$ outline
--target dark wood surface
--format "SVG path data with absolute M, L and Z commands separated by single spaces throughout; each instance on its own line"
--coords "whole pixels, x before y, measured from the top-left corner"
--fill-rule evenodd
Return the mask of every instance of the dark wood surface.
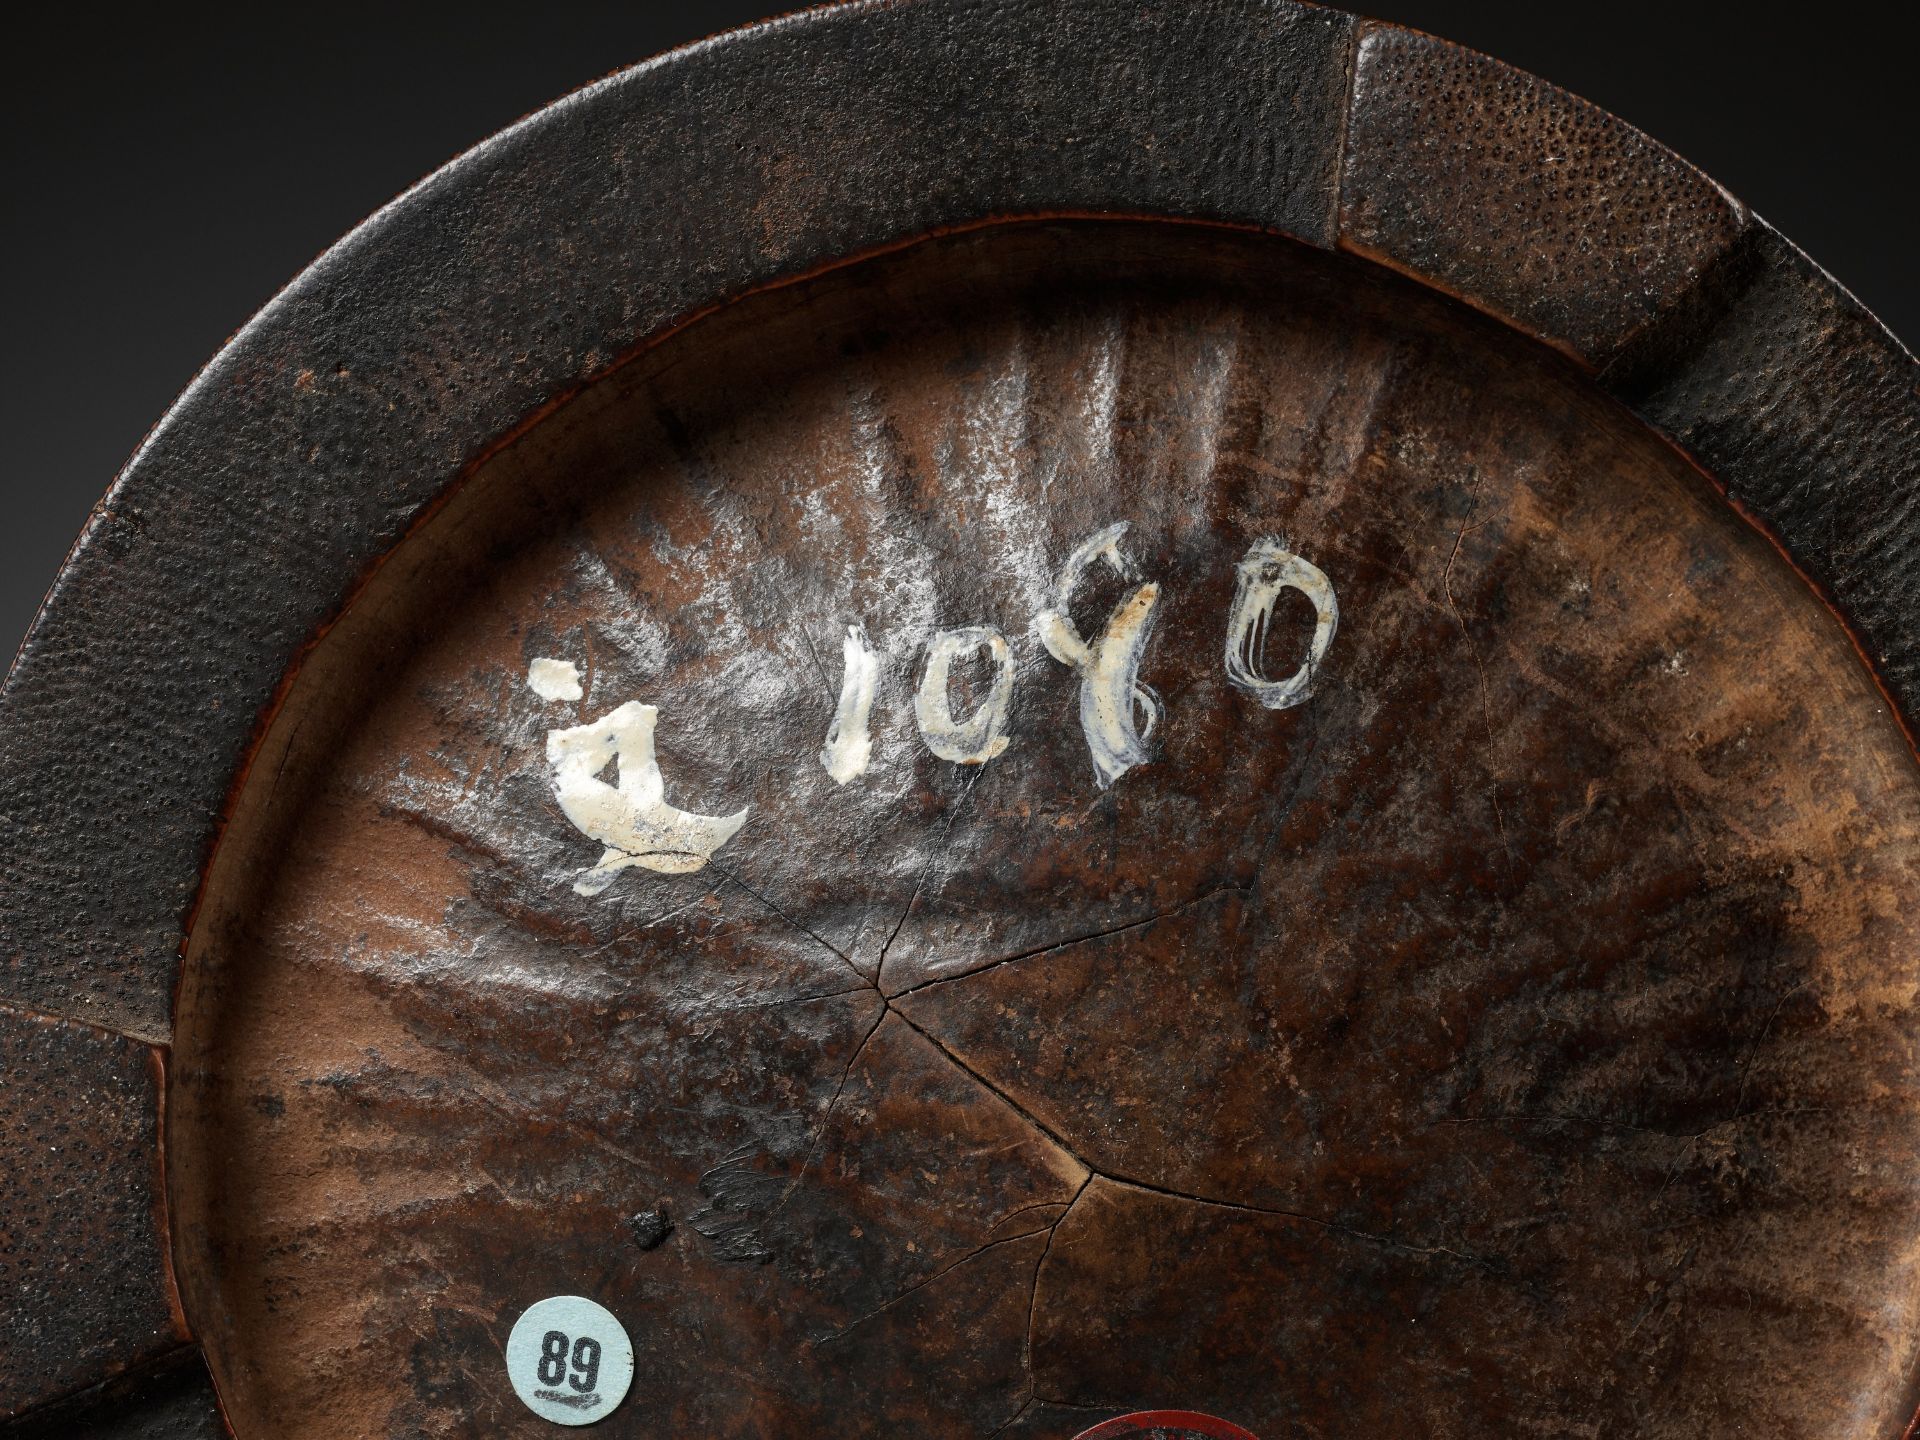
M 102 1376 L 179 1351 L 188 1341 L 165 1267 L 160 1132 L 161 1060 L 151 1046 L 121 1035 L 0 1006 L 0 1422 L 91 1384 Z
M 5 1430 L 9 1440 L 222 1440 L 229 1435 L 207 1369 L 195 1346 L 183 1345 L 140 1367 L 114 1373 L 110 1378 L 69 1393 L 35 1409 Z
M 1367 30 L 1358 46 L 1340 193 L 1340 244 L 1465 298 L 1598 367 L 1677 304 L 1739 239 L 1750 219 L 1736 200 L 1685 161 L 1591 104 L 1486 56 L 1431 36 L 1384 26 Z
M 1681 458 L 1568 364 L 1402 281 L 1280 241 L 1087 223 L 980 232 L 761 299 L 697 326 L 520 437 L 383 573 L 295 688 L 258 763 L 196 931 L 179 1021 L 172 1159 L 188 1303 L 240 1434 L 538 1434 L 496 1363 L 507 1325 L 531 1300 L 584 1285 L 625 1314 L 640 1354 L 631 1433 L 1061 1435 L 1106 1408 L 1188 1403 L 1267 1433 L 1831 1435 L 1837 1413 L 1899 1421 L 1916 1342 L 1913 998 L 1920 956 L 1920 779 L 1904 736 L 1842 627 L 1781 556 Z M 1151 759 L 1100 788 L 1076 705 L 1077 681 L 1035 638 L 1065 557 L 1117 520 L 1123 551 L 1162 594 L 1140 678 L 1160 696 Z M 574 889 L 602 851 L 557 805 L 546 738 L 636 700 L 654 705 L 668 800 L 745 824 L 695 873 L 625 869 L 598 895 Z M 1310 700 L 1271 711 L 1229 682 L 1223 652 L 1240 559 L 1277 536 L 1333 582 L 1341 621 Z M 1017 672 L 1004 753 L 972 767 L 939 759 L 920 736 L 912 698 L 938 627 L 999 628 Z M 853 621 L 883 659 L 869 770 L 839 786 L 819 763 Z M 1275 610 L 1263 666 L 1290 672 L 1314 625 L 1305 603 Z M 1133 585 L 1090 571 L 1075 623 L 1093 637 Z M 576 666 L 580 696 L 546 700 L 526 679 L 539 658 Z M 643 1252 L 632 1219 L 671 1216 L 665 1243 Z
M 924 3 L 817 10 L 627 71 L 461 157 L 300 277 L 199 377 L 99 507 L 0 694 L 0 1004 L 159 1067 L 178 1038 L 197 1068 L 174 1083 L 201 1144 L 169 1171 L 196 1230 L 147 1212 L 103 1259 L 97 1205 L 150 1193 L 176 1126 L 122 1065 L 97 1167 L 8 1191 L 0 1231 L 55 1237 L 21 1265 L 128 1286 L 128 1304 L 36 1280 L 7 1314 L 13 1433 L 208 1433 L 212 1400 L 154 1311 L 172 1253 L 243 1436 L 340 1356 L 409 1356 L 406 1377 L 338 1384 L 321 1409 L 433 1429 L 500 1377 L 459 1367 L 507 1302 L 462 1294 L 414 1341 L 394 1328 L 458 1274 L 533 1283 L 521 1197 L 575 1174 L 647 1185 L 561 1205 L 579 1248 L 620 1220 L 641 1251 L 606 1262 L 642 1290 L 676 1265 L 728 1277 L 703 1301 L 762 1328 L 717 1344 L 706 1330 L 660 1361 L 665 1394 L 746 1347 L 765 1364 L 726 1372 L 755 1407 L 714 1424 L 859 1430 L 895 1413 L 1063 1437 L 1132 1400 L 1125 1332 L 1154 1335 L 1187 1391 L 1140 1402 L 1239 1404 L 1511 1429 L 1519 1413 L 1590 1414 L 1636 1433 L 1753 1415 L 1747 1434 L 1899 1435 L 1920 1398 L 1911 1295 L 1910 735 L 1920 699 L 1920 371 L 1838 284 L 1680 159 L 1560 89 L 1439 41 L 1299 4 Z M 518 852 L 442 792 L 508 742 L 538 742 L 503 615 L 589 633 L 617 600 L 540 569 L 587 547 L 624 559 L 619 589 L 712 627 L 590 659 L 591 697 L 669 675 L 715 719 L 659 732 L 672 799 L 752 816 L 703 873 L 654 878 L 693 907 L 634 912 L 632 870 L 592 900 L 535 883 L 595 858 L 534 773 L 506 788 Z M 1075 684 L 1019 625 L 1097 515 L 1125 521 L 1139 582 L 1094 565 L 1073 613 L 1088 635 L 1132 585 L 1165 586 L 1143 676 L 1166 704 L 1153 758 L 1102 792 L 1076 728 Z M 1342 627 L 1310 703 L 1269 712 L 1220 679 L 1235 565 L 1265 523 L 1334 578 Z M 918 632 L 961 612 L 1003 626 L 1020 674 L 1006 753 L 964 772 L 912 748 Z M 837 620 L 800 635 L 780 596 L 852 605 L 885 560 L 912 580 L 869 618 L 890 659 L 875 769 L 843 792 L 814 763 L 838 665 Z M 469 1070 L 478 1053 L 563 1110 L 582 1086 L 688 1086 L 680 1149 L 635 1160 Z M 727 319 L 648 347 L 740 297 L 936 234 L 1075 215 L 1181 223 L 1036 241 L 1009 230 L 877 265 L 755 305 L 766 343 Z M 1124 328 L 1127 471 L 1091 466 L 1087 314 Z M 19 1047 L 0 1110 L 15 1139 L 65 1104 L 71 1044 Z M 413 926 L 417 956 L 297 875 L 284 851 Z M 519 946 L 518 985 L 461 1009 L 435 983 Z M 870 423 L 898 488 L 854 505 L 845 436 Z M 753 660 L 815 673 L 780 706 L 725 667 Z M 259 1141 L 278 1123 L 312 1165 L 216 1144 L 221 1122 Z M 382 1241 L 319 1176 L 398 1207 Z M 412 800 L 367 800 L 402 755 L 425 755 Z M 344 1275 L 392 1280 L 350 1335 Z M 318 1324 L 317 1351 L 263 1356 L 254 1336 Z M 815 465 L 810 478 L 726 447 L 745 433 Z M 574 1075 L 646 1032 L 652 1067 Z M 1266 1311 L 1231 1288 L 1297 1254 Z M 329 1052 L 358 1018 L 409 1050 Z M 885 1345 L 824 1341 L 869 1306 Z M 1029 343 L 1023 392 L 981 358 Z M 709 1092 L 757 1066 L 766 1082 L 726 1111 Z M 316 825 L 276 831 L 291 794 L 316 797 Z M 1002 547 L 987 568 L 963 558 L 973 519 Z M 859 411 L 847 381 L 885 375 L 887 403 Z M 589 972 L 555 997 L 547 947 Z M 858 1196 L 888 1224 L 836 1230 Z M 1042 1207 L 983 1230 L 1016 1191 Z M 778 791 L 772 754 L 819 791 Z M 677 394 L 674 429 L 635 396 Z M 1293 237 L 1232 242 L 1191 222 Z M 1288 591 L 1273 642 L 1306 623 Z M 805 524 L 780 505 L 825 486 Z M 261 960 L 236 989 L 233 945 Z

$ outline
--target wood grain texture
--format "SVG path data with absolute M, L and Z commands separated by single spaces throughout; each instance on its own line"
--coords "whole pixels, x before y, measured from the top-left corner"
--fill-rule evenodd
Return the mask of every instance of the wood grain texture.
M 1914 1277 L 1920 777 L 1899 726 L 1839 624 L 1776 550 L 1659 437 L 1544 351 L 1414 286 L 1302 247 L 1167 228 L 1061 224 L 951 238 L 767 296 L 698 325 L 522 436 L 400 553 L 313 658 L 261 752 L 211 885 L 182 995 L 172 1150 L 187 1300 L 240 1434 L 533 1435 L 497 1363 L 507 1326 L 534 1299 L 580 1289 L 623 1316 L 641 1357 L 634 1395 L 607 1433 L 1067 1435 L 1116 1410 L 1187 1405 L 1268 1433 L 1895 1434 L 1920 1348 Z M 1152 761 L 1099 789 L 1066 671 L 1033 635 L 1066 555 L 1111 522 L 1165 599 L 1141 675 L 1163 705 Z M 557 806 L 544 738 L 636 699 L 655 706 L 669 799 L 748 821 L 697 873 L 624 872 L 597 897 L 573 889 L 600 851 Z M 1221 657 L 1237 562 L 1260 537 L 1282 537 L 1337 586 L 1341 628 L 1310 702 L 1269 712 L 1228 682 Z M 917 736 L 911 697 L 935 628 L 997 625 L 1017 666 L 1006 752 L 977 768 L 939 761 Z M 819 764 L 846 624 L 859 620 L 883 658 L 871 770 L 842 787 Z M 534 658 L 577 665 L 581 698 L 546 700 L 525 683 Z M 1311 617 L 1283 606 L 1266 643 L 1274 671 L 1301 650 Z M 1101 580 L 1075 617 L 1092 634 L 1116 594 Z
M 1920 377 L 1911 355 L 1817 267 L 1670 152 L 1556 87 L 1454 46 L 1288 0 L 884 1 L 811 11 L 623 72 L 472 151 L 346 239 L 244 330 L 173 409 L 97 511 L 0 696 L 0 1001 L 7 1056 L 0 1260 L 25 1298 L 4 1317 L 10 1434 L 215 1434 L 214 1406 L 166 1303 L 148 1047 L 170 1040 L 183 940 L 232 804 L 183 987 L 185 1273 L 243 1434 L 497 1434 L 526 1426 L 496 1361 L 517 1308 L 561 1287 L 605 1293 L 637 1329 L 644 1371 L 611 1431 L 1063 1435 L 1147 1404 L 1206 1404 L 1273 1430 L 1891 1436 L 1916 1410 L 1913 765 L 1895 710 L 1920 714 Z M 597 897 L 574 892 L 599 853 L 556 796 L 545 734 L 651 700 L 671 799 L 749 820 L 697 874 L 622 870 Z M 1033 626 L 1072 547 L 1111 522 L 1159 597 L 1141 676 L 1162 709 L 1147 759 L 1101 790 L 1068 676 Z M 1267 712 L 1225 673 L 1222 630 L 1249 543 L 1323 564 L 1343 610 L 1311 703 Z M 960 770 L 919 742 L 913 696 L 935 625 L 1000 627 L 1016 680 L 1004 755 Z M 775 294 L 645 347 L 739 297 L 943 232 L 1070 214 L 1244 227 L 1362 254 L 1427 289 L 1289 246 L 1102 226 L 976 234 Z M 818 764 L 850 619 L 880 647 L 872 767 L 842 788 Z M 1296 659 L 1313 619 L 1296 591 L 1274 613 L 1268 660 Z M 1072 612 L 1090 634 L 1126 588 L 1097 560 Z M 582 675 L 577 703 L 534 696 L 527 663 L 560 655 Z M 1576 364 L 1472 319 L 1433 290 L 1498 317 Z M 953 705 L 987 694 L 978 659 L 960 659 Z
M 1269 228 L 1329 243 L 1351 17 L 1312 6 L 1244 0 L 1157 5 L 1095 0 L 1064 7 L 986 0 L 823 7 L 629 69 L 475 148 L 363 226 L 278 297 L 196 380 L 96 510 L 0 694 L 0 840 L 13 860 L 0 874 L 0 997 L 165 1042 L 182 932 L 231 787 L 291 664 L 381 558 L 501 436 L 644 341 L 746 291 L 942 228 L 1035 212 L 1154 213 Z

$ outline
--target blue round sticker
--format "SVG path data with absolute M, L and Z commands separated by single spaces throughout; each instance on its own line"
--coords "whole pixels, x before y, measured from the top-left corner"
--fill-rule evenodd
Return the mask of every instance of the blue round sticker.
M 635 1367 L 631 1339 L 617 1318 L 600 1304 L 581 1296 L 554 1296 L 534 1304 L 519 1317 L 510 1334 L 504 1356 L 515 1393 L 533 1412 L 560 1426 L 584 1426 L 600 1420 L 620 1404 L 629 1389 Z

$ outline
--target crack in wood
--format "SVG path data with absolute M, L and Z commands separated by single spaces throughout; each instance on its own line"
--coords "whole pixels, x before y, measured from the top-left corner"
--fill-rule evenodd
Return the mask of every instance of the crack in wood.
M 1496 1262 L 1490 1258 L 1440 1245 L 1409 1242 L 1385 1233 L 1370 1231 L 1300 1212 L 1181 1190 L 1111 1173 L 1096 1171 L 1097 1176 L 1111 1184 L 1205 1207 L 1224 1209 L 1301 1223 L 1338 1235 L 1382 1247 L 1398 1253 L 1427 1257 L 1444 1256 L 1485 1269 L 1497 1268 Z
M 1123 922 L 1104 929 L 1053 942 L 987 962 L 974 968 L 925 980 L 888 995 L 889 1001 L 896 1001 L 936 986 L 950 984 L 979 976 L 1006 965 L 1042 957 L 1062 950 L 1112 937 L 1155 924 L 1228 894 L 1247 895 L 1247 887 L 1240 883 L 1224 883 L 1196 896 L 1144 917 Z
M 1021 1215 L 1056 1208 L 1063 1208 L 1070 1202 L 1058 1201 L 1046 1201 L 1020 1207 L 1001 1216 L 986 1232 L 990 1235 L 1002 1225 Z M 1022 1233 L 1038 1233 L 1036 1231 Z
M 808 1344 L 818 1348 L 834 1342 L 982 1255 L 999 1247 L 1032 1238 L 1044 1232 L 1049 1234 L 1057 1219 L 1050 1224 L 984 1242 L 952 1262 L 911 1285 L 880 1305 L 860 1316 L 842 1328 Z
M 953 833 L 962 808 L 970 798 L 984 771 L 983 765 L 966 779 L 961 789 L 949 806 L 939 842 L 934 847 L 921 871 L 907 904 L 882 947 L 872 980 L 884 997 L 884 968 L 889 952 L 924 891 L 929 877 L 940 860 L 944 859 L 953 841 Z
M 817 1155 L 854 1068 L 892 1010 L 884 996 L 880 996 L 881 1006 L 879 1013 L 851 1055 L 823 1112 L 800 1164 L 782 1191 L 778 1200 L 757 1228 L 770 1224 L 781 1212 L 799 1185 Z
M 1039 1401 L 1030 1394 L 1009 1419 L 1003 1422 L 987 1435 L 986 1440 L 993 1440 L 1004 1433 L 1028 1414 Z
M 1027 1400 L 1016 1414 L 991 1433 L 998 1435 L 1015 1423 L 1036 1401 L 1036 1382 L 1034 1376 L 1033 1355 L 1038 1299 L 1042 1274 L 1059 1229 L 1097 1176 L 1090 1170 L 1058 1216 L 1045 1229 L 1046 1241 L 1035 1264 L 1030 1283 L 1025 1339 L 1022 1351 L 1022 1367 L 1026 1377 Z
M 1076 1153 L 1065 1137 L 1039 1119 L 1004 1090 L 971 1066 L 937 1037 L 888 1002 L 889 1010 L 951 1063 L 1010 1108 L 1079 1167 L 1091 1173 L 1098 1173 L 1093 1166 Z
M 861 869 L 865 869 L 866 858 L 874 845 L 891 836 L 897 823 L 896 817 L 888 815 L 877 822 L 854 843 L 852 852 L 857 859 Z M 849 958 L 859 953 L 860 943 L 866 933 L 868 922 L 879 901 L 878 895 L 870 891 L 861 902 L 859 914 L 846 947 Z M 877 984 L 877 972 L 875 977 L 868 977 Z
M 1166 1198 L 1207 1206 L 1295 1221 L 1401 1253 L 1425 1256 L 1443 1255 L 1484 1268 L 1494 1268 L 1494 1260 L 1436 1244 L 1420 1244 L 1299 1212 L 1180 1190 L 1097 1166 L 1080 1155 L 1061 1133 L 1033 1114 L 1030 1110 L 972 1066 L 937 1037 L 896 1008 L 892 1012 L 948 1060 L 1019 1115 L 1092 1178 Z
M 834 956 L 869 988 L 875 983 L 840 949 L 790 915 L 777 904 L 741 879 L 737 872 L 730 871 L 710 860 L 709 864 L 729 882 L 742 890 L 797 933 L 815 942 Z

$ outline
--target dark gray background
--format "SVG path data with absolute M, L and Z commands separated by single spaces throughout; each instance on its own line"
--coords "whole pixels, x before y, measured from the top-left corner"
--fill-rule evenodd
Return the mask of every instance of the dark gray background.
M 5 228 L 6 525 L 0 531 L 0 650 L 18 640 L 91 506 L 152 423 L 231 332 L 320 251 L 378 206 L 461 150 L 562 93 L 650 54 L 765 15 L 779 0 L 520 5 L 158 7 L 108 20 L 105 8 L 68 4 L 10 23 L 4 130 L 13 219 Z M 1372 0 L 1365 12 L 1472 44 L 1588 96 L 1680 151 L 1781 227 L 1913 344 L 1920 336 L 1920 294 L 1911 277 L 1915 238 L 1914 44 L 1920 33 L 1913 0 L 1800 9 L 1690 0 Z

